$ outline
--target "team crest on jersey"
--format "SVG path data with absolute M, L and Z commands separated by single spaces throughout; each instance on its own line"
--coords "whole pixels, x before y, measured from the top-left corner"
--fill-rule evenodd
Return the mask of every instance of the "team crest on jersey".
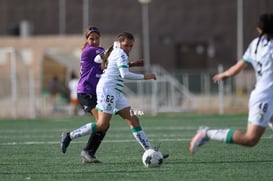
M 125 55 L 123 55 L 121 56 L 122 60 L 122 63 L 125 64 L 127 63 L 127 59 Z
M 122 55 L 121 56 L 122 59 L 126 59 L 126 57 L 124 54 Z
M 107 103 L 106 110 L 108 111 L 112 111 L 112 107 L 110 103 L 108 105 Z

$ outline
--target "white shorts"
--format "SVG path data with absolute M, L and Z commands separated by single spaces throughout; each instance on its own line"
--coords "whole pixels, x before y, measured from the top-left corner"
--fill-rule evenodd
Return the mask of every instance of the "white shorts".
M 97 102 L 96 109 L 97 109 L 106 113 L 110 114 L 114 114 L 120 110 L 130 106 L 127 100 L 123 94 L 123 93 L 117 91 L 112 89 L 107 88 L 103 88 L 101 89 L 97 89 Z
M 262 127 L 266 127 L 268 123 L 269 120 L 272 119 L 273 115 L 273 100 L 262 101 L 258 101 L 254 99 L 250 99 L 249 104 L 249 111 L 248 120 L 249 124 L 257 125 Z

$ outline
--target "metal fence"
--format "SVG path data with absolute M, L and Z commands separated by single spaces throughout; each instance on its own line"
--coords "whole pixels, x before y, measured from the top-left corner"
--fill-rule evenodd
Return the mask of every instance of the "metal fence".
M 151 80 L 137 80 L 139 81 L 127 80 L 125 83 L 126 86 L 124 92 L 132 106 L 136 110 L 140 110 L 146 113 L 157 115 L 158 113 L 187 112 L 193 112 L 202 109 L 206 110 L 219 109 L 220 105 L 224 108 L 238 105 L 246 108 L 247 100 L 248 95 L 254 86 L 255 80 L 253 71 L 244 71 L 234 78 L 227 79 L 223 82 L 222 91 L 218 85 L 212 82 L 212 76 L 217 72 L 199 72 L 180 70 L 169 72 L 159 66 L 153 65 L 150 71 L 156 73 L 157 77 L 157 81 Z M 52 106 L 49 101 L 49 95 L 35 90 L 35 85 L 41 84 L 35 81 L 33 74 L 24 63 L 18 53 L 13 49 L 0 49 L 0 79 L 1 83 L 0 90 L 0 105 L 2 109 L 0 111 L 0 118 L 7 117 L 17 118 L 18 117 L 27 117 L 32 118 L 43 115 L 48 115 L 52 114 L 51 110 Z M 57 102 L 62 114 L 68 114 L 69 106 L 68 102 L 64 102 L 62 98 L 58 98 Z M 218 97 L 222 94 L 222 98 Z

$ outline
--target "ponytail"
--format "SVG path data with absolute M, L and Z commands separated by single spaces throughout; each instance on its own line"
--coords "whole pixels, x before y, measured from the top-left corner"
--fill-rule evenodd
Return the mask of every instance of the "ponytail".
M 262 14 L 259 18 L 258 25 L 258 27 L 261 31 L 256 47 L 255 51 L 255 55 L 257 52 L 258 46 L 262 37 L 262 36 L 266 35 L 266 38 L 268 42 L 273 38 L 273 14 L 265 13 L 266 14 Z
M 111 53 L 113 49 L 113 44 L 110 48 L 109 46 L 109 50 L 108 48 L 107 51 L 103 54 L 102 59 L 101 68 L 102 70 L 106 69 L 107 65 L 107 60 Z

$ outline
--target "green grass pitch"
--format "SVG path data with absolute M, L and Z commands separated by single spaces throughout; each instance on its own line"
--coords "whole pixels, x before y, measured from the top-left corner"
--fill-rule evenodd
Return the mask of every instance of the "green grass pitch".
M 232 180 L 241 181 L 272 180 L 273 176 L 273 134 L 272 130 L 268 129 L 256 147 L 248 148 L 211 141 L 205 145 L 193 156 L 188 151 L 190 138 L 195 134 L 199 126 L 204 125 L 222 128 L 231 127 L 237 129 L 245 130 L 247 115 L 243 114 L 218 116 L 214 115 L 172 114 L 167 115 L 149 116 L 144 116 L 140 117 L 143 129 L 154 146 L 160 145 L 160 150 L 165 153 L 169 153 L 170 157 L 166 159 L 161 167 L 157 168 L 145 168 L 142 163 L 141 158 L 143 153 L 142 149 L 134 139 L 126 123 L 117 116 L 113 117 L 109 131 L 96 155 L 104 163 L 100 164 L 83 164 L 81 161 L 80 153 L 88 138 L 87 136 L 73 140 L 70 145 L 66 154 L 62 154 L 60 148 L 60 136 L 63 131 L 76 128 L 94 119 L 88 116 L 82 117 L 55 118 L 6 120 L 0 120 L 0 181 L 28 180 L 43 181 L 51 180 L 58 181 L 91 180 L 110 181 L 130 181 L 134 180 L 139 181 L 143 180 L 152 181 L 176 181 L 183 180 L 187 181 L 196 180 L 223 181 Z

